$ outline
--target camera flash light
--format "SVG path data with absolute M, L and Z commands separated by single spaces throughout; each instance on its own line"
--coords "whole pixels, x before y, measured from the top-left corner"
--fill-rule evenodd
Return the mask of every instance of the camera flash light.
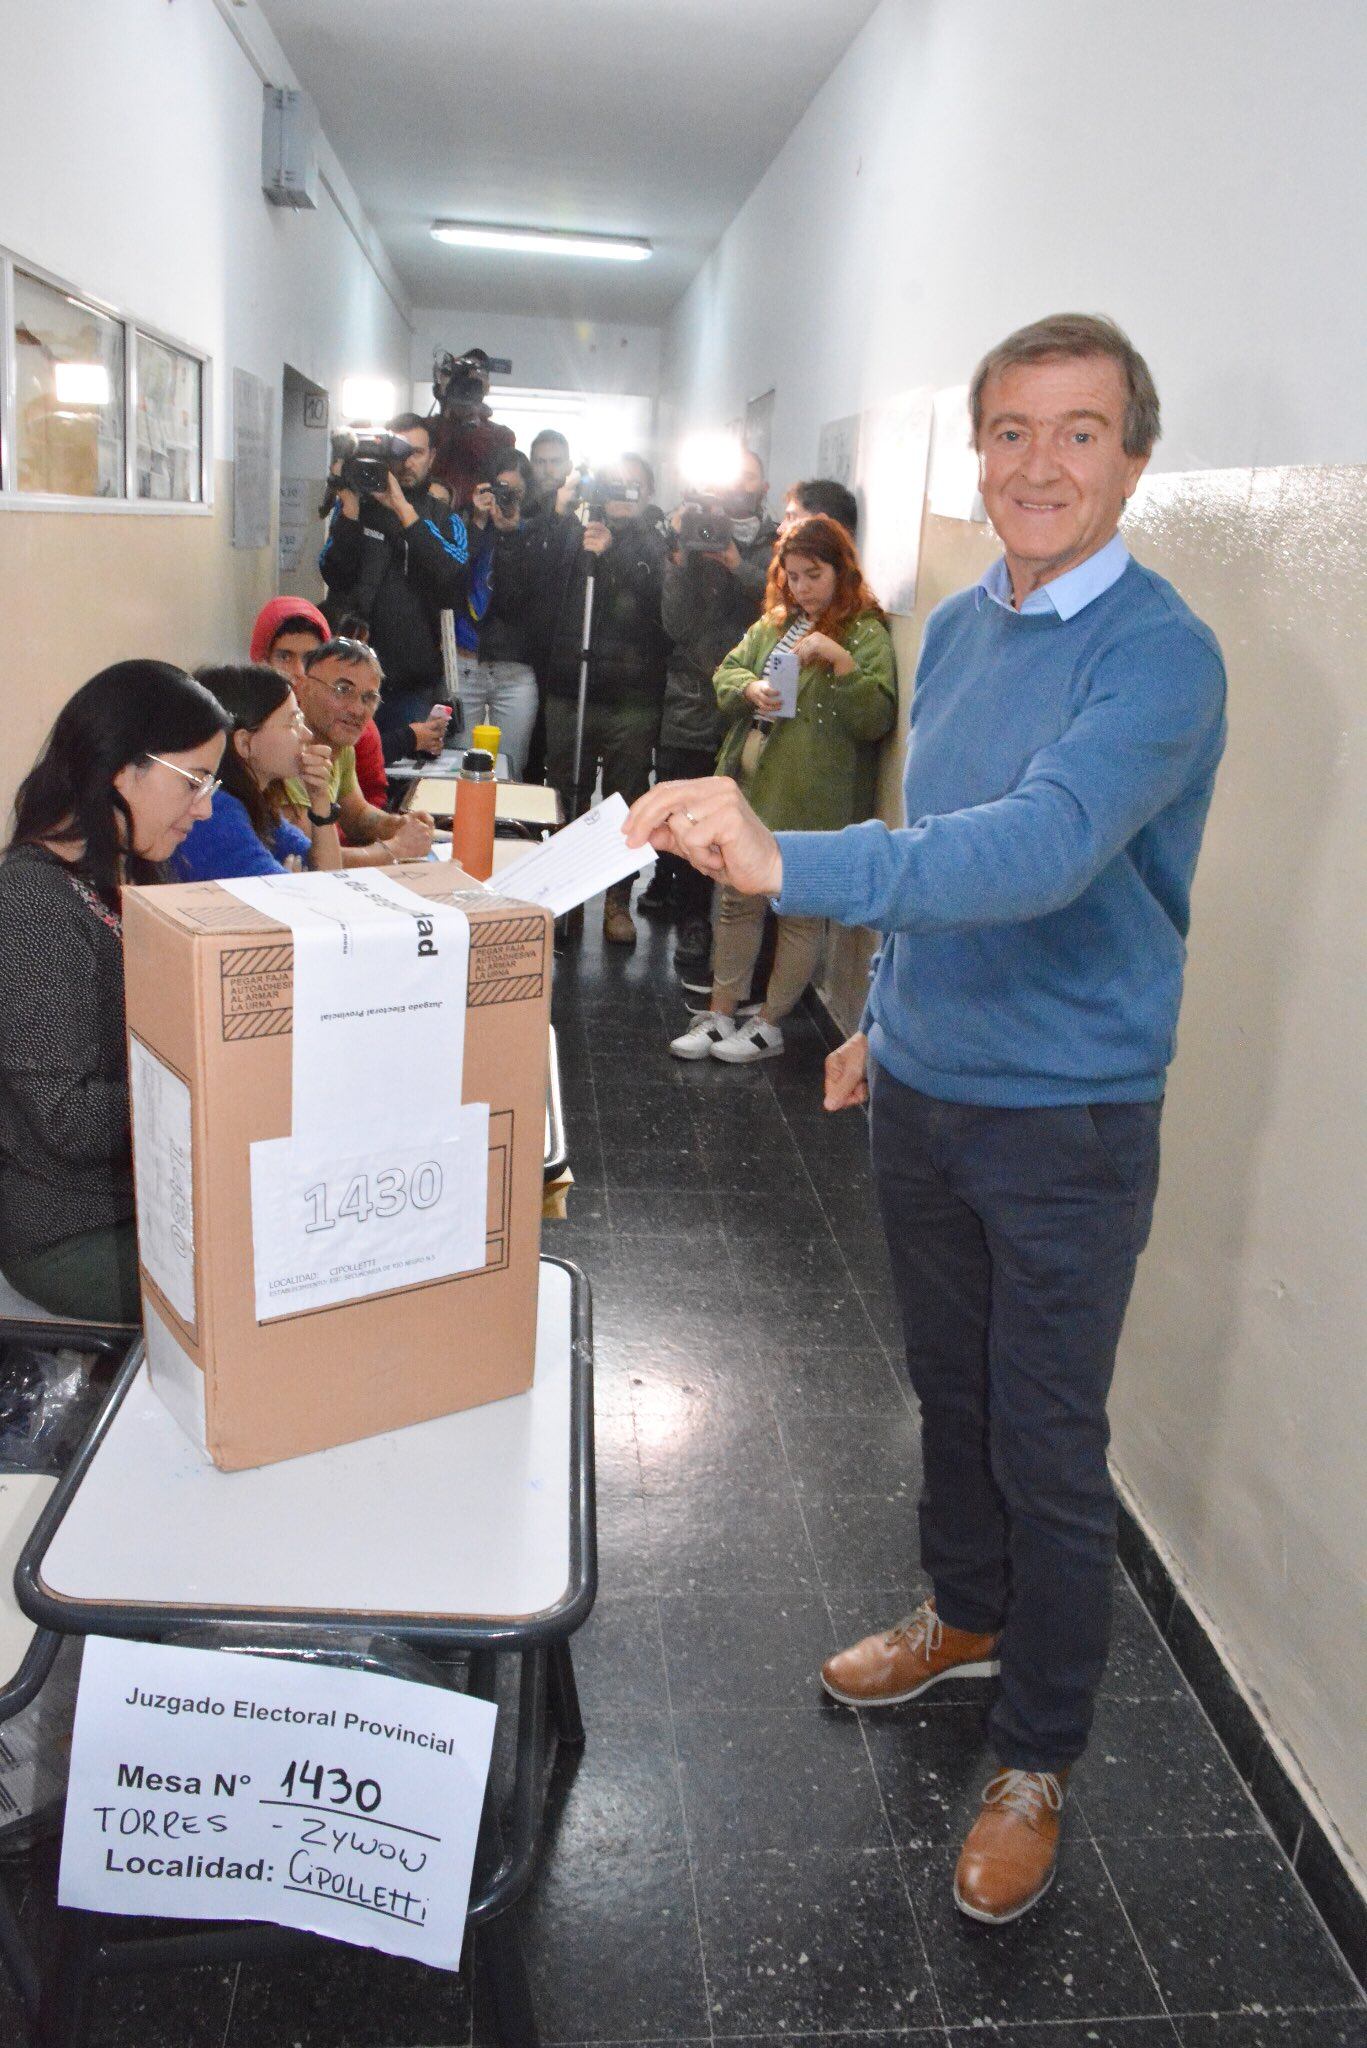
M 741 444 L 734 434 L 723 432 L 697 432 L 686 437 L 680 446 L 679 463 L 680 473 L 689 485 L 699 490 L 723 490 L 738 483 L 743 455 Z
M 395 411 L 395 387 L 391 380 L 371 376 L 357 375 L 343 378 L 341 406 L 343 420 L 350 424 L 367 424 L 387 421 Z

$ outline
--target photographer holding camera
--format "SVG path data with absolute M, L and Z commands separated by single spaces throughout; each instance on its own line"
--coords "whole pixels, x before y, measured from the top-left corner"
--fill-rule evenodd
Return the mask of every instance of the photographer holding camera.
M 427 422 L 433 437 L 435 479 L 448 491 L 452 505 L 467 505 L 477 484 L 490 474 L 490 465 L 501 462 L 516 444 L 512 429 L 494 421 L 487 403 L 491 372 L 511 373 L 511 361 L 491 358 L 482 348 L 471 348 L 458 358 L 445 351 L 434 359 L 432 391 L 439 416 Z
M 465 611 L 468 586 L 468 545 L 465 527 L 431 476 L 433 453 L 428 423 L 409 412 L 391 421 L 387 435 L 365 435 L 355 452 L 333 463 L 337 497 L 319 567 L 328 586 L 328 617 L 354 611 L 369 622 L 370 638 L 386 677 L 385 699 L 377 720 L 387 762 L 412 753 L 435 754 L 441 751 L 446 719 L 431 716 L 433 704 L 450 700 L 442 662 L 439 621 L 442 610 Z
M 666 549 L 656 529 L 641 516 L 646 509 L 640 484 L 628 480 L 622 463 L 589 477 L 573 472 L 557 495 L 555 515 L 534 525 L 539 539 L 537 644 L 545 649 L 547 779 L 559 791 L 569 819 L 585 808 L 601 761 L 605 796 L 620 792 L 629 803 L 647 789 L 659 726 L 668 647 L 660 612 Z M 582 752 L 576 789 L 575 745 L 588 564 L 594 567 L 594 599 Z M 612 943 L 634 945 L 637 933 L 630 912 L 630 881 L 607 891 L 603 934 Z M 577 503 L 584 521 L 570 510 Z
M 760 458 L 745 450 L 734 484 L 722 491 L 701 493 L 686 499 L 670 518 L 675 550 L 663 576 L 662 623 L 673 644 L 668 659 L 656 768 L 659 780 L 691 779 L 712 773 L 725 728 L 712 681 L 717 667 L 760 615 L 776 528 L 765 512 L 766 480 Z M 641 908 L 674 917 L 679 925 L 674 964 L 682 972 L 707 972 L 711 949 L 711 882 L 688 864 L 666 854 L 659 857 L 654 881 L 641 899 Z
M 531 657 L 532 616 L 537 541 L 523 521 L 528 488 L 524 459 L 516 450 L 504 450 L 489 464 L 489 477 L 477 484 L 464 514 L 470 542 L 470 592 L 465 613 L 457 621 L 457 638 L 462 650 L 462 691 L 466 725 L 489 721 L 498 726 L 512 781 L 524 780 L 529 746 L 539 707 L 537 680 Z

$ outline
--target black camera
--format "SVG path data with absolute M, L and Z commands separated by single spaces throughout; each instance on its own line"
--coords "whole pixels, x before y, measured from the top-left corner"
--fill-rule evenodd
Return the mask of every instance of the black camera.
M 580 476 L 577 502 L 588 509 L 591 519 L 602 521 L 608 503 L 640 503 L 642 496 L 641 488 L 620 475 L 592 473 L 586 469 Z
M 346 430 L 332 436 L 332 455 L 334 463 L 340 460 L 341 468 L 336 480 L 339 488 L 348 489 L 362 496 L 374 496 L 384 492 L 389 474 L 399 474 L 414 451 L 410 443 L 386 430 L 370 430 L 360 433 Z
M 511 375 L 512 360 L 490 357 L 482 349 L 474 348 L 457 357 L 447 350 L 434 355 L 432 388 L 434 398 L 443 413 L 449 410 L 467 409 L 481 403 L 490 375 Z
M 524 491 L 516 485 L 495 481 L 490 486 L 496 508 L 503 517 L 510 517 L 521 509 L 524 497 Z
M 676 545 L 686 553 L 724 553 L 733 541 L 731 517 L 725 504 L 718 498 L 699 498 L 684 501 L 680 508 L 680 520 Z

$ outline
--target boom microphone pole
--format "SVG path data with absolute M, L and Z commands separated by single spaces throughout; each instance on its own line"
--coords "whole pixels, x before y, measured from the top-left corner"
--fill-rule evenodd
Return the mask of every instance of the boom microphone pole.
M 583 756 L 587 698 L 592 642 L 592 631 L 597 555 L 586 551 L 587 556 L 579 665 L 571 801 L 571 823 L 580 816 L 586 807 L 587 792 L 583 786 Z

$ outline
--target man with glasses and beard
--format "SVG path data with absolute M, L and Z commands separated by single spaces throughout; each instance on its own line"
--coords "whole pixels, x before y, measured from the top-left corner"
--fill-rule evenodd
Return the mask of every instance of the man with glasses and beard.
M 356 640 L 332 639 L 305 657 L 303 673 L 296 686 L 298 700 L 312 734 L 332 748 L 333 760 L 329 810 L 315 813 L 304 785 L 294 780 L 284 784 L 290 806 L 316 828 L 338 823 L 347 842 L 343 849 L 343 867 L 383 865 L 425 858 L 432 844 L 433 824 L 429 814 L 413 812 L 400 816 L 377 809 L 362 794 L 356 778 L 355 744 L 368 719 L 378 711 L 381 701 L 381 668 L 373 649 Z

